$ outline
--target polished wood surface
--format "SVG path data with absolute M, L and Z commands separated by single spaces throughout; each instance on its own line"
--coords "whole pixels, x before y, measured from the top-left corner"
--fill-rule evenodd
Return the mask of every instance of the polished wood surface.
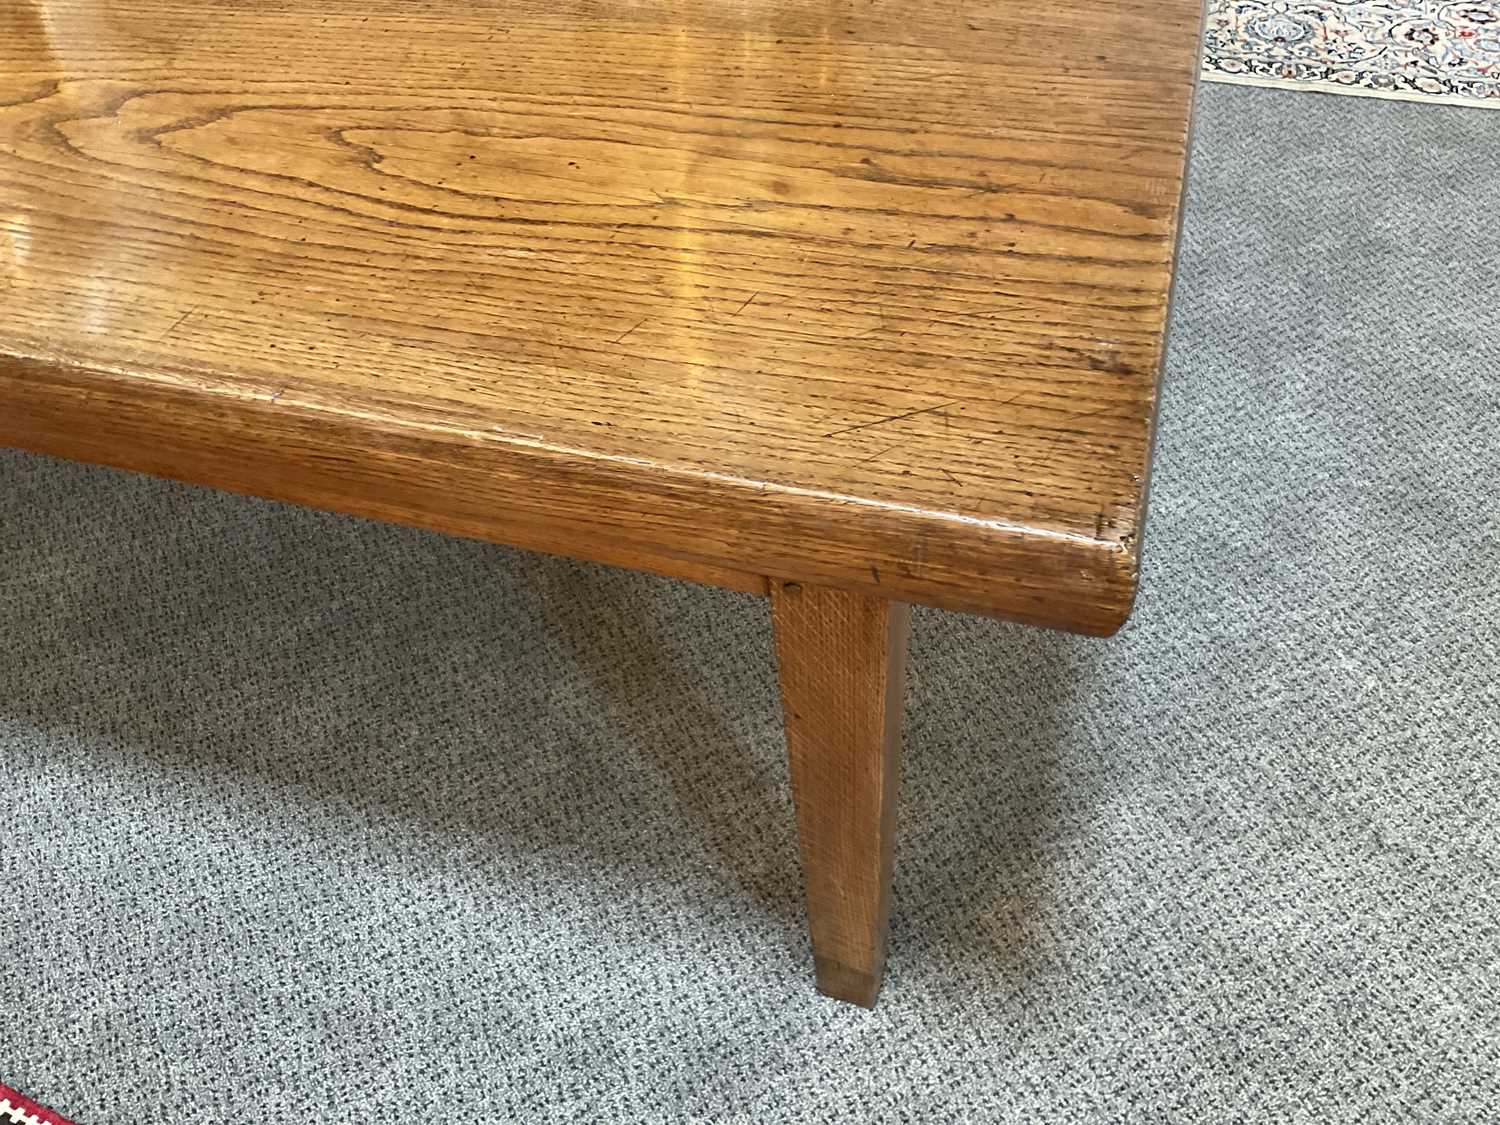
M 818 987 L 825 994 L 866 1006 L 875 1004 L 884 968 L 890 907 L 900 738 L 909 619 L 908 606 L 868 596 L 795 583 L 772 582 L 771 601 L 802 864 Z
M 542 549 L 705 576 L 771 575 L 1100 634 L 1120 625 L 1134 596 L 1148 458 L 1196 65 L 1198 0 L 845 2 L 677 0 L 360 0 L 14 0 L 0 7 L 0 442 Z

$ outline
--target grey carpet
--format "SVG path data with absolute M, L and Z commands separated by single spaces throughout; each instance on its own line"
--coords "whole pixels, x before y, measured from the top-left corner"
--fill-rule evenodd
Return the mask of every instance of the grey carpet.
M 916 614 L 892 959 L 882 1005 L 870 1014 L 812 993 L 765 607 L 755 599 L 11 453 L 0 455 L 0 880 L 0 1075 L 85 1124 L 394 1120 L 503 1121 L 929 1122 L 1495 1121 L 1500 1114 L 1500 516 L 1500 331 L 1497 316 L 1500 114 L 1220 87 L 1204 90 L 1142 594 L 1135 622 L 1105 643 L 924 610 Z

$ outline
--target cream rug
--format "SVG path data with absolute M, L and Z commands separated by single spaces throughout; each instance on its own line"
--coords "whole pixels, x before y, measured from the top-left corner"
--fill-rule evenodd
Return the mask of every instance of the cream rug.
M 1204 50 L 1204 78 L 1215 81 L 1329 91 L 1367 96 L 1464 104 L 1500 109 L 1500 3 L 1433 0 L 1209 0 Z

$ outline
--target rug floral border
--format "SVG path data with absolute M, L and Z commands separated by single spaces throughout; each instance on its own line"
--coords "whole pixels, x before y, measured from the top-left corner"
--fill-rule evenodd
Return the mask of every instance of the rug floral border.
M 1314 89 L 1391 98 L 1457 102 L 1500 109 L 1500 2 L 1462 2 L 1458 0 L 1209 0 L 1203 52 L 1204 78 L 1230 82 Z

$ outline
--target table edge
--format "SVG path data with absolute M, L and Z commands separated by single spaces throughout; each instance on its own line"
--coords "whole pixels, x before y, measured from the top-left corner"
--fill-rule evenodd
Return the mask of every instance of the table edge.
M 767 577 L 818 584 L 1091 635 L 1111 635 L 1128 619 L 1138 586 L 1140 505 L 1116 539 L 1097 539 L 878 503 L 510 440 L 506 436 L 376 411 L 351 412 L 320 402 L 256 394 L 233 382 L 197 383 L 94 368 L 69 359 L 0 353 L 0 444 L 348 514 L 763 593 Z

